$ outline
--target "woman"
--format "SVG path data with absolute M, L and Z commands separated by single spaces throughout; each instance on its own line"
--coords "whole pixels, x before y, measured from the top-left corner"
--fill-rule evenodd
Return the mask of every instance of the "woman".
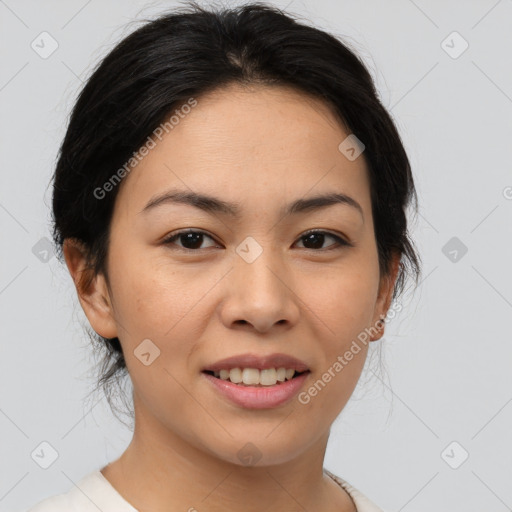
M 299 22 L 276 8 L 261 3 L 216 11 L 192 5 L 147 23 L 118 44 L 93 73 L 76 102 L 61 149 L 54 179 L 54 239 L 75 283 L 80 303 L 106 354 L 101 383 L 106 386 L 126 371 L 133 385 L 134 438 L 120 458 L 84 477 L 76 488 L 38 503 L 30 512 L 87 511 L 238 511 L 295 510 L 376 512 L 379 508 L 346 481 L 322 467 L 331 425 L 347 403 L 361 374 L 370 343 L 382 338 L 386 319 L 409 274 L 419 275 L 419 261 L 407 230 L 406 208 L 416 196 L 409 162 L 394 124 L 377 97 L 371 77 L 359 58 L 335 37 Z

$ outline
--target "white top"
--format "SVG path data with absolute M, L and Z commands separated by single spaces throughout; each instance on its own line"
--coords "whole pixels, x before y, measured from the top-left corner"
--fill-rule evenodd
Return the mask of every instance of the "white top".
M 69 492 L 44 499 L 24 512 L 96 512 L 100 511 L 105 512 L 139 512 L 133 506 L 124 499 L 98 469 L 84 476 Z M 384 512 L 349 483 L 325 469 L 323 470 L 350 495 L 356 506 L 357 512 Z

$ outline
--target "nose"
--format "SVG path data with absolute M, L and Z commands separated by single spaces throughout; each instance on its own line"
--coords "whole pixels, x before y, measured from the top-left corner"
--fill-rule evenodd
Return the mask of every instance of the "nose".
M 256 260 L 249 263 L 237 255 L 234 261 L 234 267 L 228 274 L 225 284 L 225 294 L 220 313 L 223 323 L 229 328 L 248 329 L 263 333 L 276 328 L 285 330 L 290 328 L 297 323 L 300 311 L 299 306 L 300 300 L 296 293 L 291 270 L 286 265 L 271 249 L 265 248 Z

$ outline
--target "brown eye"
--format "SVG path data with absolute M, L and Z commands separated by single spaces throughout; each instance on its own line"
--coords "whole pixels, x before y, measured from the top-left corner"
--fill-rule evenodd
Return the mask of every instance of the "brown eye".
M 341 246 L 348 246 L 352 245 L 342 238 L 334 234 L 324 231 L 311 231 L 300 237 L 300 240 L 303 240 L 304 248 L 317 250 L 318 249 L 329 250 L 337 248 Z M 324 248 L 323 246 L 327 237 L 328 238 L 335 240 L 335 243 L 330 245 Z
M 163 241 L 164 244 L 169 245 L 176 245 L 175 242 L 177 240 L 182 243 L 177 247 L 185 250 L 196 251 L 202 249 L 201 245 L 204 241 L 205 238 L 214 239 L 202 231 L 189 230 L 185 230 L 170 235 L 170 236 Z

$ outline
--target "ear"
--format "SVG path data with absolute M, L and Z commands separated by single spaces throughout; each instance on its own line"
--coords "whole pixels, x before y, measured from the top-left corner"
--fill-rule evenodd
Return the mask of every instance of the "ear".
M 80 303 L 84 312 L 88 319 L 91 326 L 98 335 L 107 338 L 112 338 L 117 337 L 117 330 L 110 296 L 105 278 L 102 274 L 94 275 L 93 269 L 88 266 L 86 256 L 86 252 L 83 244 L 77 240 L 68 238 L 63 242 L 63 252 L 67 266 L 75 285 Z
M 398 251 L 394 251 L 392 257 L 389 274 L 382 276 L 379 285 L 379 290 L 373 318 L 371 332 L 372 332 L 371 341 L 375 341 L 381 338 L 384 334 L 385 325 L 384 320 L 391 304 L 394 288 L 398 274 L 401 256 Z

